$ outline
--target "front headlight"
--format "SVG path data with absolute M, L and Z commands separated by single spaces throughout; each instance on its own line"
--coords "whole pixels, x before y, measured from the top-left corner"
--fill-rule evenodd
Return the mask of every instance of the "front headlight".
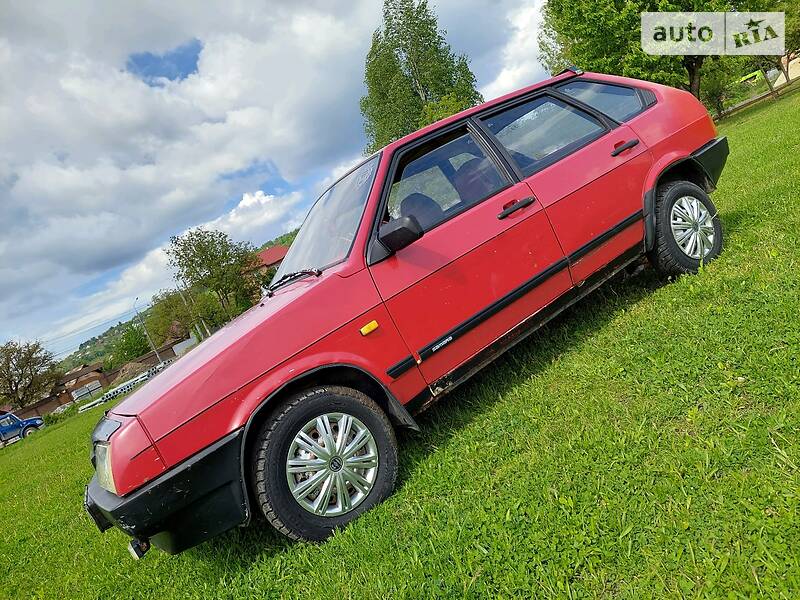
M 97 442 L 95 446 L 96 472 L 99 485 L 111 493 L 117 494 L 111 466 L 111 447 L 109 443 L 105 442 Z

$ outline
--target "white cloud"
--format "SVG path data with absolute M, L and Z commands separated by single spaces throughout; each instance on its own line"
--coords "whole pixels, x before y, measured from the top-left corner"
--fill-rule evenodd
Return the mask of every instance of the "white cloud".
M 259 190 L 254 193 L 245 193 L 238 205 L 227 213 L 203 225 L 204 228 L 224 231 L 234 239 L 264 239 L 266 233 L 272 225 L 282 221 L 292 208 L 296 207 L 304 197 L 300 192 L 294 192 L 284 196 L 271 195 Z
M 545 0 L 535 0 L 532 4 L 512 10 L 508 15 L 508 21 L 514 31 L 502 51 L 502 67 L 496 77 L 480 90 L 487 100 L 495 98 L 545 78 L 547 73 L 538 61 L 538 37 L 541 24 L 542 7 Z
M 280 0 L 265 5 L 238 0 L 221 3 L 145 1 L 101 4 L 85 1 L 44 0 L 31 4 L 12 3 L 4 7 L 0 31 L 0 284 L 0 338 L 61 334 L 128 310 L 135 296 L 146 298 L 171 282 L 162 248 L 170 236 L 201 224 L 221 228 L 235 238 L 260 243 L 301 223 L 310 202 L 331 182 L 361 159 L 363 136 L 357 100 L 363 93 L 363 62 L 372 32 L 380 22 L 380 2 L 361 0 L 332 7 L 326 0 L 309 0 L 301 4 Z M 468 53 L 480 81 L 490 81 L 483 93 L 519 83 L 536 71 L 535 49 L 522 25 L 535 17 L 519 0 L 440 0 L 436 7 L 455 51 Z M 202 41 L 196 74 L 152 88 L 124 68 L 131 53 L 163 53 L 192 39 Z
M 158 248 L 147 253 L 137 264 L 124 270 L 117 279 L 104 289 L 83 299 L 80 317 L 71 315 L 56 322 L 55 328 L 48 332 L 49 337 L 57 337 L 80 331 L 93 324 L 111 319 L 121 314 L 131 312 L 136 296 L 140 299 L 137 303 L 140 307 L 147 304 L 151 296 L 161 289 L 174 285 L 167 257 L 162 248 Z

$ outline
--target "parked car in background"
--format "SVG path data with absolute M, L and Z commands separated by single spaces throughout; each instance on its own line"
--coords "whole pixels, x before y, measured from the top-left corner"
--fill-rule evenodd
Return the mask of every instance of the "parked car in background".
M 238 525 L 248 524 L 257 512 L 291 539 L 322 540 L 388 496 L 393 491 L 399 463 L 395 427 L 417 428 L 414 416 L 544 323 L 616 274 L 647 257 L 665 275 L 692 274 L 722 251 L 722 225 L 710 197 L 729 152 L 703 105 L 688 92 L 627 78 L 569 71 L 553 78 L 454 115 L 392 143 L 351 170 L 328 189 L 312 207 L 263 300 L 110 410 L 93 431 L 91 458 L 97 472 L 86 489 L 85 506 L 101 531 L 115 525 L 131 536 L 131 552 L 140 557 L 152 544 L 174 554 Z
M 21 419 L 12 413 L 2 413 L 0 416 L 0 448 L 13 441 L 27 437 L 44 426 L 44 420 L 40 417 L 36 417 L 25 419 Z

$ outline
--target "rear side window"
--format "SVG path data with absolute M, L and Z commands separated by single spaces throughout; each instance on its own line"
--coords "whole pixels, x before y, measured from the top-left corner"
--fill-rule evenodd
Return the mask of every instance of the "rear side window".
M 488 128 L 505 148 L 526 176 L 556 161 L 602 135 L 607 129 L 599 120 L 583 111 L 554 98 L 542 96 L 505 110 L 483 120 Z
M 607 115 L 620 122 L 628 120 L 642 111 L 645 107 L 640 96 L 635 89 L 629 87 L 586 81 L 572 81 L 558 87 L 559 91 L 576 99 Z

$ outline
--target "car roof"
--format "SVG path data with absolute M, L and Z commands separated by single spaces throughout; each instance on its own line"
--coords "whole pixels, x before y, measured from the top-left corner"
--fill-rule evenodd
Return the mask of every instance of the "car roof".
M 583 72 L 569 69 L 557 75 L 477 105 L 435 122 L 387 144 L 382 150 L 391 151 L 431 132 L 497 105 L 501 104 L 509 100 L 536 90 L 550 86 L 555 83 L 570 79 L 583 74 Z

